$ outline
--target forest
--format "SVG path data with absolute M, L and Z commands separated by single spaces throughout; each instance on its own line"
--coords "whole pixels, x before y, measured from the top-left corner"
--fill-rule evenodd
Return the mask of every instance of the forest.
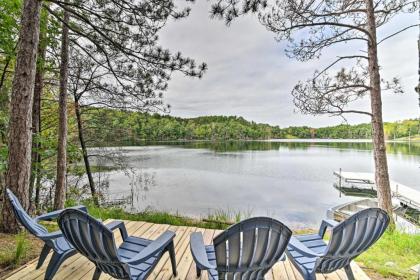
M 307 139 L 311 138 L 324 139 L 372 139 L 371 128 L 369 123 L 353 125 L 343 124 L 335 126 L 316 128 L 305 126 L 292 126 L 283 128 L 266 124 L 256 123 L 237 116 L 208 116 L 193 118 L 182 118 L 165 115 L 100 109 L 86 115 L 86 134 L 90 140 L 89 146 L 135 145 L 147 141 L 202 140 L 218 141 L 229 140 L 255 140 L 278 139 Z M 420 134 L 420 120 L 412 119 L 401 121 L 384 123 L 385 137 L 390 140 L 408 138 L 413 139 Z

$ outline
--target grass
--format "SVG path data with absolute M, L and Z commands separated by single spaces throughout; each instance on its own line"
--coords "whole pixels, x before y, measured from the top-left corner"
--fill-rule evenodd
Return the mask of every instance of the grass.
M 142 221 L 161 224 L 166 224 L 178 226 L 190 226 L 215 229 L 224 229 L 236 220 L 232 220 L 232 212 L 227 212 L 219 211 L 215 214 L 210 215 L 204 219 L 197 219 L 175 215 L 165 212 L 149 210 L 137 213 L 129 213 L 118 207 L 101 208 L 88 204 L 87 208 L 89 213 L 96 218 L 104 220 L 109 219 L 113 219 L 137 221 Z M 235 213 L 234 218 L 240 218 L 242 214 Z
M 420 135 L 411 135 L 411 137 L 403 137 L 395 139 L 395 140 L 402 141 L 413 141 L 415 142 L 420 141 Z
M 387 231 L 375 245 L 371 247 L 368 251 L 358 257 L 356 261 L 364 268 L 366 272 L 373 272 L 381 277 L 393 279 L 417 279 L 415 273 L 409 269 L 415 265 L 420 263 L 420 235 L 411 235 L 395 231 Z
M 0 234 L 0 276 L 1 278 L 2 272 L 10 270 L 15 268 L 37 257 L 40 253 L 42 246 L 43 242 L 36 238 L 28 234 L 24 230 L 18 234 L 14 235 L 10 234 Z
M 82 165 L 73 165 L 69 167 L 68 174 L 72 175 L 81 176 L 86 174 L 86 170 L 84 166 Z M 118 167 L 110 166 L 96 165 L 92 165 L 91 168 L 91 172 L 94 173 L 103 172 L 107 172 L 117 170 L 120 168 Z
M 391 231 L 387 230 L 384 234 L 370 249 L 359 256 L 356 261 L 363 270 L 373 279 L 403 279 L 418 280 L 415 272 L 411 270 L 411 267 L 420 263 L 420 235 L 412 235 L 395 231 Z M 317 232 L 313 229 L 300 229 L 292 231 L 295 234 L 311 234 Z M 330 232 L 327 231 L 324 239 L 328 242 L 330 238 Z
M 25 231 L 21 231 L 20 233 L 16 235 L 16 247 L 14 257 L 12 261 L 13 261 L 13 264 L 17 265 L 21 263 L 21 262 L 26 256 L 28 251 L 29 243 L 27 238 L 27 234 Z

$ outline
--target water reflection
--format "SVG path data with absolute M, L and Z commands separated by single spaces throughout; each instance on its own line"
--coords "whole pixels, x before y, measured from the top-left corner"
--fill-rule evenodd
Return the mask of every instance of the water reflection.
M 355 199 L 344 196 L 340 197 L 339 193 L 333 186 L 334 180 L 333 171 L 341 168 L 346 171 L 373 172 L 373 162 L 371 152 L 372 143 L 290 142 L 234 141 L 232 142 L 200 142 L 168 143 L 124 148 L 128 163 L 134 173 L 128 176 L 121 171 L 112 171 L 109 175 L 109 190 L 112 196 L 131 195 L 132 199 L 128 209 L 132 211 L 139 211 L 150 208 L 174 212 L 184 215 L 200 217 L 205 216 L 216 209 L 231 209 L 247 212 L 252 211 L 252 215 L 267 215 L 278 218 L 292 226 L 316 226 L 325 215 L 326 210 L 332 206 Z M 390 173 L 393 179 L 409 186 L 419 189 L 420 175 L 419 169 L 420 155 L 420 147 L 418 143 L 410 145 L 401 143 L 387 144 Z
M 155 178 L 156 174 L 155 172 L 149 172 L 144 170 L 140 170 L 137 172 L 133 173 L 130 184 L 132 195 L 132 199 L 131 206 L 134 210 L 135 209 L 135 205 L 141 204 L 140 203 L 147 200 L 147 193 L 156 186 L 156 182 Z
M 322 147 L 341 150 L 349 150 L 372 151 L 373 145 L 371 142 L 362 140 L 357 142 L 341 141 L 315 140 L 298 141 L 288 140 L 273 140 L 271 141 L 225 141 L 221 142 L 203 141 L 187 141 L 165 142 L 144 142 L 139 144 L 144 145 L 167 145 L 193 149 L 208 149 L 212 151 L 223 153 L 229 152 L 252 151 L 261 151 L 285 149 L 298 150 L 306 150 L 312 147 Z M 386 145 L 388 153 L 392 154 L 413 155 L 420 155 L 420 142 L 414 142 L 410 143 L 406 142 L 388 142 Z

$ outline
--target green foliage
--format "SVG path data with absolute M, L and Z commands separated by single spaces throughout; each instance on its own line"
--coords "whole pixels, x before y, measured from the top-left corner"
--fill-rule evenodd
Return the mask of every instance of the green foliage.
M 19 25 L 18 21 L 20 17 L 20 13 L 21 9 L 22 1 L 18 0 L 1 0 L 0 11 L 0 55 L 3 56 L 14 57 L 15 53 L 15 48 L 19 31 Z
M 2 0 L 0 3 L 0 149 L 2 149 L 0 157 L 0 173 L 4 167 L 4 151 L 3 146 L 7 141 L 7 129 L 9 117 L 8 107 L 10 91 L 12 83 L 12 76 L 15 60 L 15 56 L 19 26 L 18 21 L 20 17 L 21 4 L 21 0 Z
M 86 122 L 90 124 L 87 130 L 88 138 L 93 140 L 94 145 L 100 146 L 128 144 L 135 144 L 141 141 L 186 140 L 216 140 L 239 139 L 268 139 L 277 136 L 279 129 L 265 124 L 258 124 L 254 122 L 249 122 L 240 117 L 232 117 L 216 116 L 202 117 L 191 119 L 186 119 L 155 114 L 153 115 L 141 113 L 119 111 L 117 110 L 98 109 L 91 112 L 87 117 Z
M 404 279 L 416 279 L 415 272 L 410 271 L 410 267 L 420 263 L 420 235 L 411 235 L 395 231 L 387 231 L 375 245 L 357 258 L 358 262 L 380 274 L 382 277 L 396 277 Z
M 90 145 L 97 146 L 132 145 L 140 144 L 145 141 L 204 140 L 218 141 L 235 140 L 292 139 L 298 138 L 303 139 L 315 138 L 324 139 L 371 139 L 371 124 L 343 125 L 319 128 L 313 128 L 306 126 L 298 127 L 294 126 L 283 128 L 248 121 L 241 117 L 231 116 L 208 116 L 193 118 L 182 118 L 156 114 L 150 114 L 98 108 L 90 111 L 86 118 L 88 138 L 92 140 Z M 420 120 L 405 120 L 400 122 L 384 123 L 387 139 L 400 138 L 420 134 Z
M 371 130 L 371 126 L 368 122 L 364 124 L 352 125 L 345 125 L 345 124 L 336 126 L 326 127 L 316 129 L 316 137 L 319 138 L 344 139 L 370 139 L 372 135 Z M 384 123 L 384 129 L 386 138 L 390 140 L 398 139 L 411 136 L 409 137 L 411 138 L 416 135 L 420 135 L 420 119 L 410 119 L 408 120 L 399 121 L 393 122 L 388 122 Z

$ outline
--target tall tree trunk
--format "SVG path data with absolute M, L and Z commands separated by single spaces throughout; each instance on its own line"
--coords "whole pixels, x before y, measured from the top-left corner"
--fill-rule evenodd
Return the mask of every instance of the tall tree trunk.
M 393 216 L 390 185 L 386 152 L 382 114 L 382 110 L 381 89 L 379 68 L 377 50 L 376 26 L 373 3 L 373 0 L 366 0 L 368 30 L 371 37 L 368 43 L 369 71 L 371 91 L 370 89 L 372 119 L 373 143 L 374 152 L 375 172 L 375 179 L 377 187 L 377 191 L 379 207 L 387 212 L 393 223 Z
M 43 89 L 44 83 L 44 63 L 46 52 L 46 48 L 45 35 L 41 30 L 39 39 L 38 54 L 37 68 L 36 70 L 33 103 L 32 112 L 32 125 L 33 133 L 32 152 L 31 173 L 30 180 L 29 195 L 31 201 L 33 196 L 35 181 L 39 182 L 38 177 L 40 176 L 40 172 L 41 156 L 39 152 L 41 146 L 39 136 L 40 136 L 41 120 L 41 97 Z M 34 203 L 36 209 L 39 205 L 39 190 L 37 188 Z M 38 183 L 35 187 L 39 188 Z M 32 200 L 30 204 L 32 207 Z
M 59 89 L 60 93 L 59 100 L 59 117 L 58 140 L 57 163 L 57 173 L 55 194 L 54 209 L 60 209 L 64 208 L 66 185 L 67 154 L 66 152 L 67 144 L 67 95 L 68 73 L 69 45 L 69 30 L 67 26 L 69 21 L 69 14 L 65 9 L 64 14 L 62 29 L 61 52 L 60 75 L 60 85 Z
M 96 206 L 99 206 L 99 203 L 93 178 L 91 170 L 86 146 L 84 138 L 83 128 L 79 103 L 78 99 L 75 97 L 74 105 L 78 128 L 78 133 L 80 144 L 82 149 L 82 153 L 85 166 L 86 173 L 88 178 L 90 188 L 92 197 L 94 202 Z
M 11 103 L 11 111 L 9 125 L 9 141 L 8 168 L 5 181 L 7 187 L 13 191 L 20 201 L 23 207 L 27 210 L 29 203 L 29 180 L 31 168 L 31 147 L 32 135 L 31 131 L 32 119 L 32 108 L 34 84 L 36 68 L 38 42 L 39 40 L 40 14 L 41 1 L 37 0 L 24 0 L 21 21 L 21 26 L 15 71 L 12 88 Z M 2 220 L 1 228 L 3 232 L 8 232 L 15 233 L 19 231 L 19 225 L 15 218 L 12 207 L 8 200 L 5 196 L 2 211 Z

